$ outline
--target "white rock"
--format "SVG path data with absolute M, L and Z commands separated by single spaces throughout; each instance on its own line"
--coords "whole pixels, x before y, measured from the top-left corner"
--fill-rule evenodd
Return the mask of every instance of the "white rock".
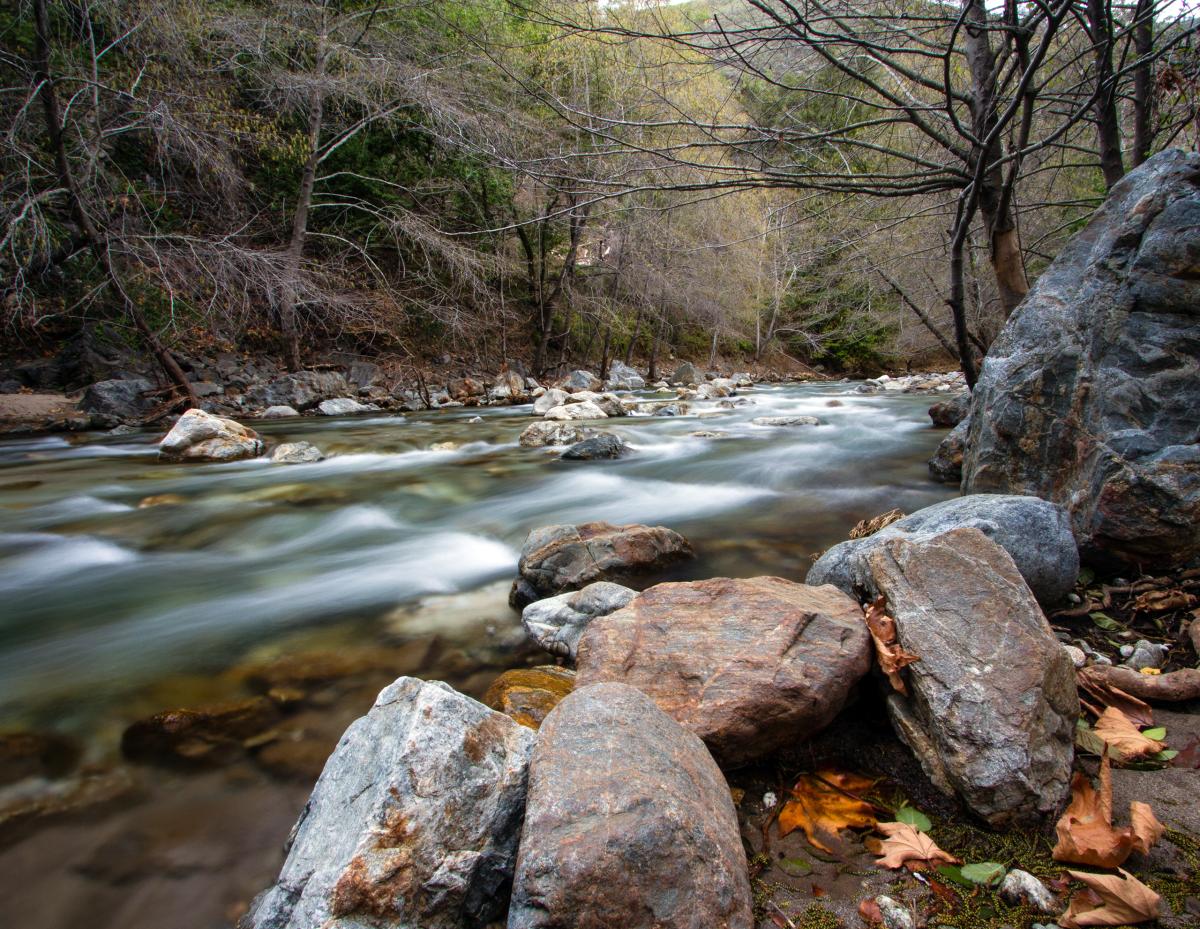
M 340 416 L 366 412 L 379 411 L 379 407 L 373 404 L 363 404 L 351 398 L 344 397 L 322 401 L 317 408 L 320 414 L 328 416 Z
M 607 414 L 594 401 L 586 400 L 582 402 L 566 404 L 551 408 L 544 414 L 546 419 L 555 420 L 583 420 L 608 418 Z
M 544 391 L 533 403 L 533 412 L 538 415 L 544 415 L 553 408 L 564 405 L 570 402 L 571 394 L 558 388 L 551 388 Z
M 270 406 L 260 414 L 260 418 L 282 418 L 295 417 L 300 415 L 298 411 L 290 406 L 282 405 Z
M 1007 902 L 1015 906 L 1025 903 L 1044 914 L 1055 914 L 1061 909 L 1055 897 L 1042 881 L 1028 872 L 1018 869 L 1013 869 L 1005 877 L 998 890 L 998 895 Z
M 294 443 L 285 443 L 276 447 L 271 454 L 271 461 L 285 464 L 318 462 L 326 458 L 320 449 L 307 442 L 302 441 Z
M 171 460 L 212 461 L 230 461 L 256 457 L 262 454 L 264 444 L 255 431 L 233 420 L 213 415 L 199 409 L 190 409 L 183 414 L 159 444 L 160 457 Z

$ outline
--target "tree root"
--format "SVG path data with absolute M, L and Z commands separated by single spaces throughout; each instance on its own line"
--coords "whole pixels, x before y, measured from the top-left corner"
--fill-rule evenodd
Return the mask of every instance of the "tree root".
M 1086 669 L 1089 675 L 1130 695 L 1148 701 L 1176 702 L 1200 699 L 1200 669 L 1183 669 L 1159 675 L 1145 675 L 1128 668 L 1103 665 L 1094 665 Z

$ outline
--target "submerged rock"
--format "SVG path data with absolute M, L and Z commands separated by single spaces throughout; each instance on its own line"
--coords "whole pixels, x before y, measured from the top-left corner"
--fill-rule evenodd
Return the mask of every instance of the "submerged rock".
M 961 528 L 929 538 L 890 537 L 873 550 L 868 560 L 875 586 L 887 599 L 901 648 L 920 657 L 905 669 L 910 698 L 891 694 L 887 707 L 899 734 L 913 750 L 932 782 L 944 791 L 957 793 L 972 811 L 996 827 L 1037 824 L 1056 813 L 1069 796 L 1075 727 L 1079 712 L 1074 665 L 1052 631 L 1010 556 L 976 528 Z
M 1200 553 L 1200 459 L 1196 412 L 1200 407 L 1200 276 L 1196 272 L 1200 243 L 1200 154 L 1168 149 L 1127 174 L 1111 191 L 1104 205 L 1040 277 L 989 349 L 975 391 L 963 469 L 963 491 L 1034 494 L 1067 506 L 1080 547 L 1089 557 L 1138 565 L 1183 563 Z
M 568 460 L 590 460 L 615 459 L 625 456 L 632 451 L 619 436 L 611 433 L 602 433 L 583 440 L 572 445 L 562 453 L 561 458 Z
M 842 708 L 854 686 L 870 668 L 870 643 L 861 608 L 855 600 L 832 587 L 815 588 L 771 577 L 658 584 L 585 630 L 578 647 L 578 686 L 611 680 L 639 688 L 684 727 L 701 737 L 721 764 L 736 764 L 764 757 L 786 745 L 793 745 L 824 728 Z
M 970 415 L 957 424 L 942 441 L 928 463 L 930 474 L 933 479 L 942 483 L 959 484 L 962 478 L 962 469 L 966 438 L 970 427 Z
M 159 456 L 165 459 L 180 461 L 230 461 L 256 457 L 263 453 L 263 443 L 256 432 L 230 419 L 213 415 L 198 409 L 190 409 L 182 415 L 159 444 Z
M 530 532 L 523 546 L 518 566 L 519 576 L 508 599 L 514 608 L 522 608 L 533 601 L 583 587 L 600 580 L 630 581 L 660 572 L 681 561 L 694 557 L 694 552 L 687 540 L 677 533 L 664 527 L 650 527 L 638 524 L 617 526 L 602 521 L 577 525 L 558 525 L 539 528 Z
M 541 666 L 528 669 L 517 669 L 505 671 L 490 685 L 483 699 L 486 705 L 510 717 L 520 724 L 532 729 L 538 729 L 548 714 L 573 688 L 575 681 L 575 671 L 554 666 Z
M 274 703 L 262 696 L 249 699 L 196 708 L 183 708 L 165 711 L 131 724 L 122 735 L 121 752 L 130 760 L 170 765 L 207 765 L 228 763 L 242 755 L 246 740 L 273 726 L 279 720 L 279 712 Z
M 806 582 L 810 584 L 832 584 L 847 592 L 875 593 L 868 564 L 869 555 L 887 540 L 899 537 L 927 539 L 952 529 L 967 527 L 977 528 L 1008 552 L 1026 582 L 1040 601 L 1049 604 L 1062 599 L 1073 587 L 1079 572 L 1079 556 L 1064 508 L 1035 497 L 1004 495 L 978 494 L 950 500 L 919 510 L 866 538 L 840 543 L 823 554 L 808 572 Z
M 747 865 L 728 785 L 701 742 L 633 688 L 617 684 L 600 684 L 576 690 L 559 704 L 544 721 L 531 762 L 528 806 L 522 834 L 508 923 L 509 929 L 730 929 L 751 929 L 754 923 Z
M 820 425 L 820 420 L 813 416 L 765 416 L 763 417 L 755 417 L 752 421 L 756 426 L 786 427 Z
M 80 756 L 80 746 L 66 737 L 55 733 L 30 731 L 0 732 L 0 786 L 8 785 L 29 777 L 56 778 L 69 773 L 75 766 Z
M 388 927 L 392 929 L 476 929 L 503 915 L 525 803 L 528 759 L 535 733 L 440 683 L 402 678 L 381 692 L 370 712 L 347 729 L 319 779 L 295 829 L 288 856 L 276 884 L 256 899 L 242 924 L 251 929 L 329 929 L 333 927 Z
M 588 624 L 597 617 L 604 616 L 624 607 L 638 595 L 636 591 L 618 584 L 601 581 L 586 586 L 579 590 L 540 600 L 526 606 L 522 613 L 522 623 L 529 635 L 538 645 L 557 656 L 575 660 L 579 640 Z
M 571 445 L 584 440 L 594 433 L 592 429 L 563 422 L 547 421 L 540 421 L 530 424 L 521 434 L 517 442 L 523 447 L 538 447 Z
M 319 448 L 307 442 L 302 441 L 294 443 L 284 443 L 278 446 L 272 451 L 271 460 L 278 463 L 312 463 L 324 460 L 325 456 Z

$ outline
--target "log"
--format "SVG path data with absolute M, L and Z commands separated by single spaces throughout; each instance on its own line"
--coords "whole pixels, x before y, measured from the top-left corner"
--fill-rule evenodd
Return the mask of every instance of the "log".
M 1200 669 L 1184 669 L 1159 675 L 1145 675 L 1128 668 L 1104 665 L 1092 665 L 1087 670 L 1089 675 L 1142 700 L 1165 702 L 1176 702 L 1200 699 Z

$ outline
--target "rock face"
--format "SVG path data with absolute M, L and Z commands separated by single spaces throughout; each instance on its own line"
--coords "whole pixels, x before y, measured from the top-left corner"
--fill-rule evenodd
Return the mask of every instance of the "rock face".
M 1071 590 L 1078 576 L 1079 558 L 1067 515 L 1063 508 L 1035 497 L 981 494 L 949 500 L 924 508 L 888 526 L 867 538 L 843 542 L 824 553 L 808 572 L 806 584 L 832 584 L 847 592 L 862 591 L 872 596 L 876 593 L 868 563 L 871 553 L 888 540 L 898 537 L 927 539 L 952 529 L 967 527 L 977 528 L 1008 552 L 1021 574 L 1040 602 L 1048 604 L 1057 602 Z
M 277 377 L 267 383 L 252 387 L 246 394 L 246 402 L 253 407 L 289 406 L 298 410 L 305 410 L 315 406 L 324 399 L 345 395 L 351 391 L 348 383 L 340 373 L 333 371 L 302 371 Z
M 974 812 L 995 826 L 1033 825 L 1055 814 L 1069 795 L 1075 726 L 1079 711 L 1074 665 L 1057 640 L 1009 555 L 977 529 L 964 527 L 927 539 L 889 538 L 872 552 L 869 562 L 876 586 L 886 597 L 902 648 L 921 657 L 906 668 L 910 700 L 895 694 L 889 699 L 889 712 L 901 737 L 915 752 L 932 781 L 944 790 L 956 792 Z
M 770 576 L 748 579 L 717 578 L 694 582 L 661 584 L 646 590 L 626 607 L 587 627 L 578 646 L 578 686 L 612 680 L 639 688 L 683 726 L 701 737 L 721 764 L 736 764 L 759 758 L 808 737 L 828 724 L 844 705 L 851 690 L 870 668 L 870 643 L 861 608 L 855 600 L 833 587 L 810 587 Z
M 190 409 L 181 416 L 159 445 L 159 456 L 168 460 L 185 461 L 230 461 L 256 457 L 263 453 L 263 444 L 257 433 L 233 420 L 213 415 L 198 409 Z
M 577 525 L 556 525 L 532 530 L 523 545 L 518 565 L 519 577 L 514 583 L 509 602 L 515 608 L 521 608 L 534 601 L 572 590 L 578 590 L 596 581 L 629 581 L 659 572 L 681 561 L 694 557 L 694 552 L 687 540 L 669 528 L 638 525 L 615 526 L 604 521 Z
M 575 443 L 562 453 L 561 458 L 568 460 L 588 460 L 617 459 L 630 453 L 631 449 L 617 435 L 610 433 L 602 433 Z
M 970 426 L 970 415 L 959 422 L 941 442 L 928 463 L 930 474 L 933 479 L 942 483 L 957 484 L 961 483 L 963 459 L 966 439 Z
M 439 683 L 401 678 L 381 692 L 373 708 L 346 731 L 324 770 L 293 833 L 290 851 L 276 884 L 256 899 L 242 925 L 259 929 L 366 929 L 453 929 L 483 927 L 503 913 L 525 803 L 528 756 L 535 736 L 532 731 Z
M 575 660 L 579 640 L 588 624 L 597 617 L 607 615 L 626 606 L 637 596 L 637 592 L 624 586 L 608 582 L 596 582 L 576 591 L 537 601 L 526 606 L 522 613 L 522 623 L 529 635 L 538 645 L 557 656 Z
M 318 404 L 317 409 L 320 414 L 328 416 L 339 416 L 378 411 L 379 407 L 373 404 L 365 404 L 348 397 L 342 397 L 325 400 Z
M 1200 448 L 1196 412 L 1200 407 L 1200 277 L 1195 271 L 1200 253 L 1200 155 L 1171 150 L 1159 154 L 1121 179 L 1090 223 L 1058 256 L 1014 313 L 990 349 L 976 386 L 963 469 L 963 489 L 969 493 L 993 491 L 1035 494 L 1068 506 L 1078 542 L 1087 555 L 1112 561 L 1163 563 L 1186 561 L 1200 552 Z
M 140 378 L 106 380 L 95 383 L 87 388 L 79 403 L 80 409 L 91 414 L 102 425 L 109 426 L 140 417 L 147 413 L 153 404 L 143 398 L 143 393 L 152 389 L 153 385 L 147 380 Z
M 965 393 L 948 400 L 944 400 L 934 404 L 928 410 L 933 426 L 940 428 L 953 428 L 963 421 L 970 409 L 970 394 Z
M 590 429 L 565 422 L 541 421 L 530 424 L 519 436 L 519 444 L 524 447 L 538 447 L 572 445 L 585 439 L 593 433 Z
M 636 689 L 616 684 L 600 684 L 574 691 L 551 712 L 543 724 L 531 764 L 529 797 L 507 929 L 751 929 L 754 923 L 745 856 L 727 783 L 699 739 L 679 726 Z

